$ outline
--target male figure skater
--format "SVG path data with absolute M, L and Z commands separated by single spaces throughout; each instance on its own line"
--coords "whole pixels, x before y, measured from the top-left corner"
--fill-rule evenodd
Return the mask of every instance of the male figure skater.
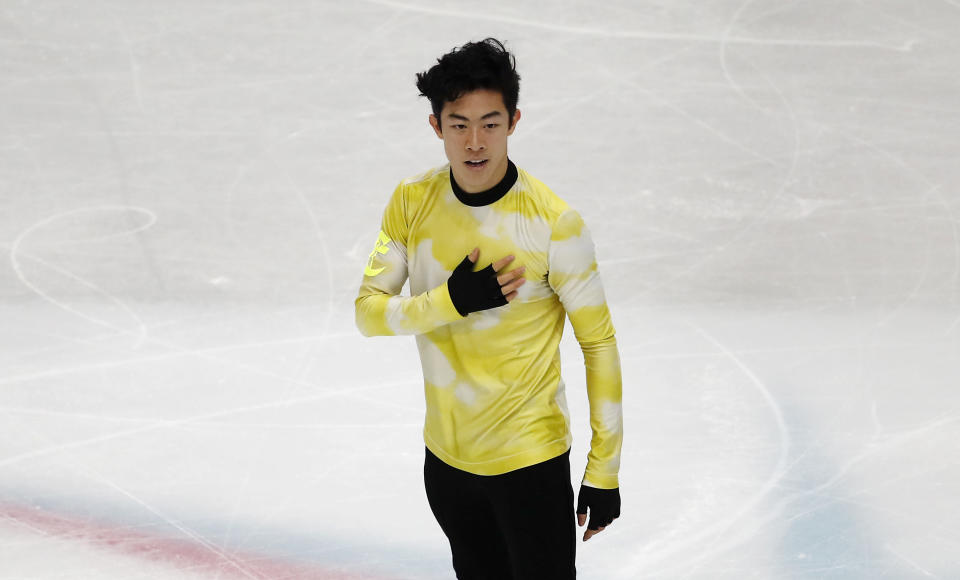
M 584 542 L 620 516 L 618 472 L 622 436 L 621 371 L 615 336 L 595 260 L 593 243 L 581 216 L 534 177 L 514 165 L 507 155 L 507 140 L 517 127 L 519 79 L 513 57 L 499 41 L 490 38 L 454 49 L 417 78 L 417 88 L 431 103 L 430 125 L 443 142 L 448 164 L 401 182 L 391 197 L 355 303 L 357 324 L 363 335 L 415 334 L 423 369 L 426 404 L 424 481 L 429 504 L 450 545 L 458 579 L 574 579 L 576 534 L 569 459 L 571 437 L 558 348 L 567 315 L 584 356 L 593 437 L 575 511 L 581 527 L 590 513 Z M 411 296 L 398 296 L 409 276 Z

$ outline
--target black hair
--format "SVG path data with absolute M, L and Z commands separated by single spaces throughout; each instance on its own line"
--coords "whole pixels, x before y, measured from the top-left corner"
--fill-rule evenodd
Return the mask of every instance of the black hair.
M 466 93 L 480 89 L 494 90 L 501 93 L 509 117 L 508 124 L 512 125 L 518 101 L 520 77 L 516 70 L 514 57 L 498 39 L 487 38 L 479 42 L 469 42 L 458 48 L 454 49 L 437 60 L 437 64 L 425 72 L 418 73 L 416 86 L 420 91 L 420 95 L 428 98 L 435 116 L 439 119 L 445 103 L 455 101 Z

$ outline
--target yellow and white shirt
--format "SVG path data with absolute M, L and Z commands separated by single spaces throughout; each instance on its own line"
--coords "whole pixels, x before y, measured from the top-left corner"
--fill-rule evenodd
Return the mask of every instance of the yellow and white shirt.
M 501 185 L 483 193 L 466 194 L 453 182 L 448 164 L 402 182 L 393 193 L 384 213 L 379 238 L 369 260 L 355 306 L 357 326 L 365 336 L 415 334 L 423 371 L 426 401 L 424 437 L 427 448 L 448 465 L 479 475 L 497 475 L 554 458 L 570 448 L 571 439 L 558 346 L 568 315 L 584 356 L 593 437 L 583 482 L 589 486 L 608 489 L 617 487 L 622 436 L 621 371 L 615 335 L 596 264 L 593 242 L 580 215 L 538 180 L 511 164 Z M 517 257 L 506 269 L 526 266 L 526 283 L 519 288 L 517 297 L 505 306 L 461 316 L 452 304 L 446 282 L 455 268 L 474 247 L 481 248 L 476 270 L 509 254 Z M 411 297 L 398 295 L 409 276 Z

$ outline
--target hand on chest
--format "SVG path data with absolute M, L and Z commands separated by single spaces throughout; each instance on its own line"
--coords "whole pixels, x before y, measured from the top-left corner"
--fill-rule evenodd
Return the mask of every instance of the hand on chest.
M 415 284 L 425 290 L 443 283 L 457 265 L 475 248 L 481 249 L 474 271 L 480 270 L 510 255 L 516 258 L 500 272 L 504 273 L 524 266 L 526 282 L 518 291 L 518 300 L 522 302 L 536 300 L 553 294 L 547 282 L 550 227 L 542 218 L 529 218 L 518 212 L 503 211 L 492 206 L 476 207 L 461 207 L 457 211 L 438 213 L 422 221 L 410 234 L 409 256 L 411 288 L 416 292 Z

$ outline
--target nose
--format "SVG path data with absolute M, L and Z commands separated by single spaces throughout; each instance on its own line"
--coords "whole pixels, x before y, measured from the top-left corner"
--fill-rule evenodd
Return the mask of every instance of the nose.
M 480 137 L 479 128 L 474 127 L 469 129 L 466 142 L 466 149 L 469 151 L 481 151 L 485 149 L 485 146 L 482 142 Z

